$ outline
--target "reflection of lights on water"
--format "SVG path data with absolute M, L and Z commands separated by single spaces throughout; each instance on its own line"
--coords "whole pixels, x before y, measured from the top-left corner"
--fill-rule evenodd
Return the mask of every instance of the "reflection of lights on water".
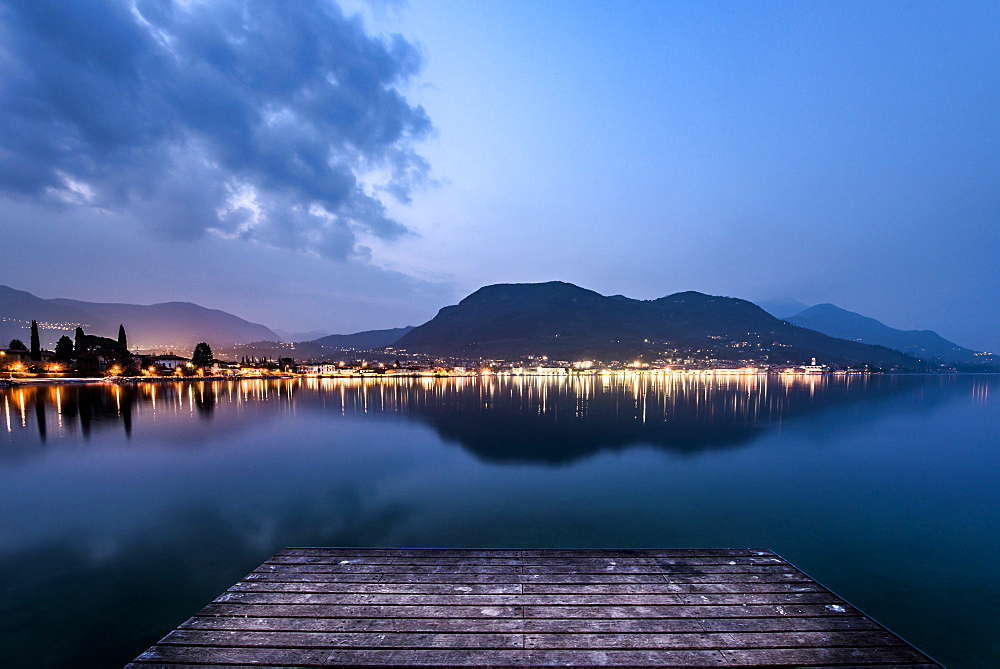
M 57 386 L 54 390 L 54 395 L 56 400 L 57 422 L 58 427 L 61 433 L 64 426 L 63 424 L 62 405 L 61 399 L 62 393 L 62 389 Z
M 7 432 L 12 432 L 12 425 L 11 420 L 10 409 L 9 398 L 5 396 L 4 398 L 5 414 Z
M 751 423 L 778 419 L 793 401 L 806 401 L 832 386 L 843 388 L 872 382 L 864 376 L 800 375 L 769 375 L 763 372 L 734 374 L 611 372 L 604 374 L 576 374 L 540 377 L 492 374 L 484 377 L 354 377 L 281 379 L 175 380 L 165 383 L 144 382 L 134 386 L 107 386 L 113 395 L 104 394 L 107 410 L 124 417 L 132 401 L 147 402 L 152 405 L 152 420 L 159 422 L 180 414 L 205 416 L 198 408 L 230 404 L 239 415 L 252 403 L 273 403 L 279 411 L 295 414 L 303 398 L 346 415 L 423 412 L 427 410 L 460 413 L 477 407 L 482 413 L 508 412 L 545 417 L 547 421 L 585 420 L 606 415 L 646 424 L 698 418 Z M 60 431 L 63 427 L 63 393 L 75 391 L 68 388 L 37 389 L 29 386 L 4 393 L 7 431 L 13 431 L 12 403 L 20 408 L 22 428 L 28 424 L 27 403 L 44 400 L 57 409 Z M 973 400 L 986 403 L 990 384 L 981 383 L 972 388 Z M 308 389 L 306 397 L 297 392 Z
M 978 382 L 973 385 L 971 393 L 972 399 L 975 404 L 980 404 L 985 405 L 988 401 L 990 384 L 987 382 Z

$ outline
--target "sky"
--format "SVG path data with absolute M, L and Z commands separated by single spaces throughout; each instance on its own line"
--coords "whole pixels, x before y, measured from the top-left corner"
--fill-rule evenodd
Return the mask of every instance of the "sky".
M 963 346 L 1000 352 L 1000 3 L 990 2 L 856 2 L 484 1 L 298 0 L 292 4 L 226 0 L 0 0 L 0 283 L 45 297 L 136 303 L 188 300 L 285 331 L 348 332 L 421 323 L 484 284 L 565 280 L 599 292 L 648 299 L 686 290 L 764 301 L 830 302 L 903 329 L 932 329 Z

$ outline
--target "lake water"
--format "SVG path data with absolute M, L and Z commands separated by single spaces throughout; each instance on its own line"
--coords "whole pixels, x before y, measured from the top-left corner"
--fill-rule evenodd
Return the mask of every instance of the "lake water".
M 235 381 L 21 387 L 0 391 L 0 666 L 121 666 L 284 546 L 459 547 L 758 547 L 771 549 L 950 667 L 1000 665 L 1000 376 L 636 377 Z

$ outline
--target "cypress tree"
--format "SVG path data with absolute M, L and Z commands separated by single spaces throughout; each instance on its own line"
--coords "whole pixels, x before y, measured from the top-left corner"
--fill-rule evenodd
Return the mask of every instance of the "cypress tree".
M 123 353 L 128 351 L 127 340 L 125 329 L 123 325 L 124 324 L 120 324 L 118 334 L 118 344 Z
M 36 320 L 32 320 L 31 325 L 31 343 L 30 356 L 32 360 L 37 362 L 41 360 L 41 356 L 40 341 L 37 322 Z
M 85 351 L 85 345 L 84 341 L 85 335 L 82 327 L 77 327 L 75 331 L 75 354 L 78 359 Z

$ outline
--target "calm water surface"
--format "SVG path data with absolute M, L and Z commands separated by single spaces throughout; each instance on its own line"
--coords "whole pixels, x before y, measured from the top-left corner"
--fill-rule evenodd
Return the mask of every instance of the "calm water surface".
M 546 379 L 328 380 L 158 383 L 132 386 L 72 385 L 0 389 L 0 666 L 121 666 L 282 547 L 300 545 L 399 547 L 762 547 L 772 549 L 950 667 L 1000 666 L 1000 376 L 777 377 L 692 379 L 679 377 Z

